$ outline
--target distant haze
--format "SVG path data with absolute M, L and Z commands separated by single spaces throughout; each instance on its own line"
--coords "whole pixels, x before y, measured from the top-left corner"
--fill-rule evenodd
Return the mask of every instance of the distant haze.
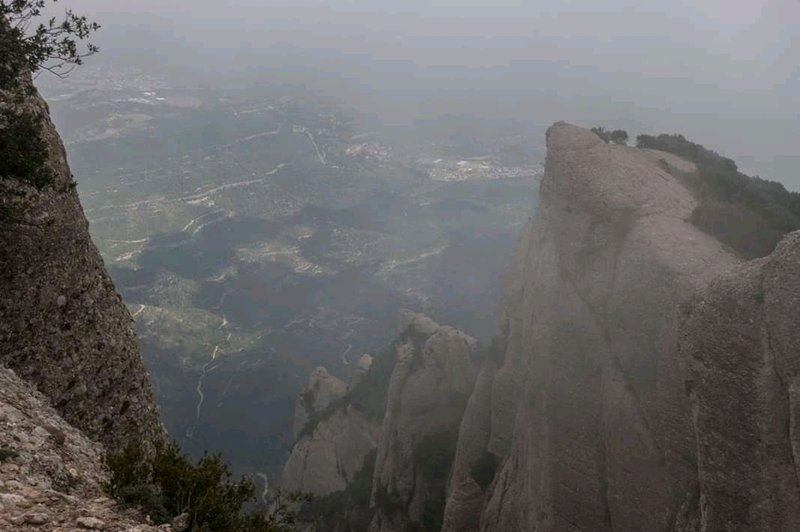
M 727 2 L 723 0 L 682 0 L 647 2 L 612 0 L 535 1 L 495 0 L 354 0 L 277 2 L 268 0 L 141 0 L 129 3 L 106 0 L 74 0 L 62 3 L 99 21 L 105 27 L 97 40 L 110 57 L 123 50 L 134 50 L 167 66 L 196 68 L 212 73 L 275 76 L 280 72 L 298 72 L 353 105 L 378 114 L 388 122 L 422 118 L 444 113 L 464 113 L 489 118 L 521 118 L 542 125 L 561 119 L 583 124 L 627 128 L 630 133 L 677 132 L 736 159 L 745 172 L 780 181 L 800 191 L 800 2 L 793 0 Z

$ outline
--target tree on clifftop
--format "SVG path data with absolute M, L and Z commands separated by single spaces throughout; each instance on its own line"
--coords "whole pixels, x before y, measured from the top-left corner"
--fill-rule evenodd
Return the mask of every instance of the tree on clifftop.
M 15 89 L 18 85 L 20 76 L 25 73 L 35 74 L 41 70 L 45 70 L 59 76 L 65 76 L 76 66 L 82 64 L 84 58 L 97 52 L 98 48 L 90 42 L 81 43 L 90 37 L 100 26 L 83 16 L 76 15 L 72 10 L 65 10 L 63 17 L 54 17 L 44 20 L 40 20 L 47 5 L 51 3 L 55 4 L 59 0 L 0 0 L 0 90 Z
M 9 180 L 41 190 L 52 184 L 53 176 L 47 165 L 48 147 L 42 136 L 42 118 L 37 110 L 23 104 L 26 97 L 32 93 L 33 87 L 23 82 L 28 75 L 34 76 L 43 70 L 64 78 L 75 66 L 82 64 L 84 58 L 97 52 L 98 48 L 86 40 L 99 28 L 98 24 L 88 21 L 86 17 L 77 15 L 67 8 L 62 17 L 43 19 L 43 11 L 47 5 L 58 0 L 0 0 L 0 185 Z M 14 197 L 19 195 L 19 189 L 2 186 L 0 190 L 0 218 L 11 219 Z
M 604 142 L 619 145 L 626 145 L 629 137 L 627 132 L 623 130 L 606 130 L 602 127 L 594 127 L 590 130 L 600 137 Z

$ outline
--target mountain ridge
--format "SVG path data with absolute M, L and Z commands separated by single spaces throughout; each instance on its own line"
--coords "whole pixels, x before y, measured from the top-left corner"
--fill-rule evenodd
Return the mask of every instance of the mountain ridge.
M 790 310 L 800 304 L 800 279 L 797 267 L 800 233 L 789 234 L 768 257 L 747 261 L 690 222 L 699 202 L 681 179 L 696 168 L 691 163 L 665 152 L 604 144 L 593 132 L 565 123 L 555 123 L 547 132 L 548 158 L 540 190 L 541 206 L 522 234 L 508 275 L 499 321 L 501 336 L 475 360 L 476 377 L 457 428 L 450 429 L 456 450 L 439 474 L 448 482 L 423 497 L 446 497 L 442 513 L 432 519 L 410 503 L 423 492 L 412 491 L 412 499 L 387 497 L 401 485 L 386 484 L 379 459 L 373 468 L 371 501 L 333 521 L 336 529 L 347 529 L 371 515 L 370 531 L 389 530 L 399 525 L 427 529 L 439 518 L 444 531 L 587 530 L 669 530 L 687 532 L 710 530 L 786 530 L 798 527 L 794 458 L 799 438 L 793 429 L 799 323 Z M 396 448 L 406 435 L 385 428 L 409 405 L 388 398 L 401 409 L 384 417 L 378 448 Z M 408 475 L 426 461 L 416 454 L 401 470 Z M 353 483 L 345 490 L 354 502 L 359 488 Z M 772 471 L 779 482 L 768 481 L 760 471 Z M 393 371 L 403 373 L 399 360 Z

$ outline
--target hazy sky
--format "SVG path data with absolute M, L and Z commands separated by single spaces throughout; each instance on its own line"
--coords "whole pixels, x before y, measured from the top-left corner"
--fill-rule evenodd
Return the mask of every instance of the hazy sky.
M 437 90 L 459 92 L 462 106 L 476 113 L 524 117 L 542 123 L 562 118 L 581 123 L 601 122 L 652 131 L 679 131 L 738 159 L 744 168 L 800 188 L 800 131 L 800 0 L 564 0 L 560 1 L 482 0 L 276 0 L 136 0 L 65 0 L 61 3 L 88 14 L 105 25 L 99 42 L 106 47 L 160 48 L 165 61 L 212 67 L 226 66 L 242 70 L 294 65 L 319 69 L 361 85 L 366 100 L 374 94 L 431 93 L 428 104 L 456 111 L 459 98 L 434 96 Z

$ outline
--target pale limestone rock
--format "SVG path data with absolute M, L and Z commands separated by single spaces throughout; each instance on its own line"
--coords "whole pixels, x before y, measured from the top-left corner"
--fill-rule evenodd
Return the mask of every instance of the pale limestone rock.
M 550 530 L 689 530 L 697 520 L 697 477 L 691 407 L 684 390 L 683 365 L 677 350 L 680 304 L 715 276 L 733 267 L 738 262 L 716 241 L 686 222 L 696 205 L 694 198 L 658 161 L 663 157 L 674 167 L 678 161 L 632 148 L 608 145 L 587 130 L 559 122 L 548 131 L 548 159 L 542 184 L 540 209 L 522 237 L 507 282 L 506 298 L 499 322 L 507 344 L 500 368 L 488 370 L 477 386 L 463 420 L 445 516 L 445 530 L 545 531 Z M 477 457 L 488 450 L 502 460 L 488 493 L 481 494 L 468 469 Z
M 329 374 L 325 368 L 318 367 L 311 374 L 308 385 L 300 392 L 295 409 L 295 443 L 282 472 L 281 484 L 286 490 L 306 492 L 320 497 L 345 489 L 364 465 L 365 457 L 376 448 L 379 424 L 345 402 L 340 400 L 358 383 L 354 380 L 349 389 L 343 381 Z M 363 367 L 369 368 L 369 364 L 364 363 Z M 359 363 L 366 362 L 363 357 Z
M 81 528 L 93 530 L 102 530 L 106 528 L 106 524 L 101 520 L 97 518 L 93 517 L 82 517 L 77 519 L 77 523 Z
M 363 354 L 357 362 L 356 367 L 357 371 L 364 373 L 368 372 L 373 362 L 373 357 L 369 354 Z
M 353 408 L 343 407 L 318 424 L 312 434 L 301 439 L 294 446 L 284 468 L 281 483 L 284 488 L 291 491 L 297 490 L 319 496 L 323 496 L 345 489 L 364 465 L 364 458 L 377 447 L 378 425 Z
M 699 526 L 701 530 L 771 531 L 800 530 L 800 459 L 800 433 L 797 428 L 800 420 L 800 267 L 800 231 L 785 238 L 771 255 L 745 264 L 718 278 L 686 305 L 679 350 L 688 367 L 685 386 L 691 400 L 698 458 L 699 495 Z

